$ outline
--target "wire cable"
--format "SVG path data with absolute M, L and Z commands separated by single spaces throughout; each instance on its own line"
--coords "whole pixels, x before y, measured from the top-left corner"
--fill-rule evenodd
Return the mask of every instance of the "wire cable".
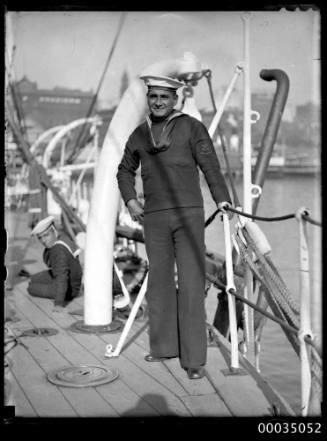
M 127 13 L 123 12 L 121 16 L 117 31 L 110 51 L 106 62 L 101 76 L 98 84 L 96 92 L 93 97 L 88 111 L 86 117 L 86 118 L 90 117 L 97 100 L 99 92 L 103 83 L 106 73 L 108 68 L 118 40 L 120 34 L 122 29 L 125 18 Z M 85 133 L 85 129 L 86 125 L 84 124 L 78 136 L 72 151 L 70 155 L 67 159 L 67 163 L 71 163 L 76 157 L 78 153 L 78 147 L 80 142 L 82 138 Z

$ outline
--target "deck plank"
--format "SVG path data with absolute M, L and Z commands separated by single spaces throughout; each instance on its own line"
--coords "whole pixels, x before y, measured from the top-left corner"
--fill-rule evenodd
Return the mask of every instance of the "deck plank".
M 64 387 L 58 386 L 62 393 L 70 403 L 79 416 L 118 416 L 117 412 L 102 398 L 94 388 L 81 388 L 77 389 L 72 387 Z M 47 338 L 26 337 L 25 341 L 29 348 L 29 350 L 46 373 L 56 369 L 60 369 L 71 364 L 65 359 L 61 355 L 49 342 Z
M 178 359 L 166 360 L 164 364 L 174 377 L 168 384 L 162 384 L 165 374 L 161 363 L 149 364 L 142 359 L 147 350 L 142 350 L 133 343 L 127 344 L 127 348 L 123 349 L 124 366 L 120 363 L 119 370 L 124 372 L 124 381 L 133 392 L 142 400 L 161 414 L 173 414 L 177 411 L 188 414 L 180 402 L 176 402 L 176 395 L 182 396 L 191 395 L 211 395 L 216 392 L 212 385 L 219 389 L 219 396 L 229 403 L 228 407 L 233 408 L 234 414 L 242 416 L 255 415 L 266 413 L 262 405 L 268 407 L 265 398 L 257 400 L 250 406 L 240 405 L 237 396 L 241 387 L 248 399 L 252 404 L 254 395 L 258 395 L 258 389 L 252 377 L 226 377 L 211 367 L 213 362 L 209 360 L 206 368 L 213 379 L 212 384 L 205 378 L 196 381 L 188 380 L 185 371 L 181 369 Z M 72 364 L 97 364 L 104 355 L 105 343 L 110 342 L 115 346 L 121 334 L 107 334 L 100 336 L 100 341 L 104 340 L 104 344 L 97 344 L 97 349 L 93 346 L 91 352 L 80 345 L 77 340 L 85 340 L 86 335 L 77 334 L 62 329 L 60 333 L 71 334 L 63 338 L 59 334 L 49 338 L 58 351 L 66 358 L 70 359 Z M 36 326 L 48 326 L 61 328 L 70 326 L 75 320 L 70 314 L 55 314 L 51 312 L 52 302 L 46 299 L 40 299 L 32 298 L 24 293 L 24 283 L 19 286 L 17 297 L 31 315 L 31 318 Z M 228 368 L 225 361 L 217 348 L 210 348 L 209 353 L 216 352 L 215 362 L 217 366 Z M 139 377 L 139 382 L 147 386 L 141 390 L 135 382 L 135 377 Z M 141 342 L 148 340 L 144 332 L 139 337 Z M 190 402 L 182 402 L 188 405 L 188 411 L 194 400 Z M 105 394 L 111 404 L 111 397 L 108 391 L 108 396 Z M 176 381 L 178 385 L 174 391 L 173 385 Z M 144 389 L 150 390 L 144 397 Z M 137 409 L 140 405 L 136 405 L 131 409 Z M 126 370 L 126 361 L 130 363 Z M 247 384 L 252 381 L 253 383 L 251 387 Z M 197 411 L 195 404 L 192 411 Z M 135 376 L 136 368 L 140 369 Z M 157 393 L 161 386 L 161 394 Z M 117 364 L 116 359 L 113 364 Z M 119 406 L 121 412 L 121 403 Z
M 249 417 L 247 416 L 271 415 L 270 407 L 269 403 L 253 378 L 249 375 L 225 375 L 222 373 L 222 369 L 226 369 L 223 365 L 227 366 L 225 361 L 219 350 L 215 350 L 215 348 L 211 348 L 208 351 L 208 363 L 206 369 L 214 386 L 234 416 Z
M 23 390 L 38 416 L 43 417 L 76 417 L 77 414 L 65 398 L 57 387 L 54 387 L 47 381 L 45 373 L 32 356 L 26 349 L 19 345 L 15 349 L 15 357 L 13 361 L 11 369 L 18 383 Z
M 6 373 L 6 378 L 8 379 L 10 386 L 10 396 L 9 400 L 5 405 L 13 405 L 15 408 L 15 416 L 33 417 L 37 417 L 37 414 L 21 387 L 18 383 L 10 368 L 8 368 L 8 373 Z M 11 357 L 7 357 L 10 359 L 11 361 Z
M 104 400 L 102 396 L 93 388 L 80 388 L 77 390 L 72 387 L 64 387 L 53 385 L 53 387 L 58 387 L 79 416 L 118 416 L 118 414 L 108 402 Z M 52 345 L 54 336 L 49 337 L 21 337 L 22 341 L 27 345 L 29 351 L 44 371 L 48 373 L 53 370 L 62 368 L 68 366 L 73 365 L 70 360 L 65 357 Z
M 189 395 L 202 395 L 211 394 L 215 392 L 214 388 L 207 379 L 206 377 L 196 380 L 190 380 L 187 376 L 186 371 L 181 367 L 180 362 L 178 358 L 173 358 L 175 359 L 170 359 L 163 362 L 167 368 L 171 373 L 180 383 L 182 385 Z
M 231 416 L 231 413 L 224 403 L 217 395 L 218 394 L 213 393 L 213 394 L 193 396 L 186 396 L 182 398 L 185 403 L 194 416 L 205 417 L 227 417 Z
M 182 402 L 172 393 L 165 387 L 149 376 L 136 365 L 123 357 L 119 362 L 117 367 L 121 373 L 121 377 L 131 390 L 138 396 L 138 400 L 142 399 L 159 414 L 163 415 L 189 415 L 188 411 Z M 60 338 L 58 334 L 50 337 L 52 344 L 67 358 L 73 357 L 74 360 L 84 364 L 94 364 L 100 360 L 103 361 L 106 343 L 102 335 L 100 341 L 98 336 L 70 332 L 67 328 L 60 333 L 70 334 L 71 340 Z M 33 316 L 34 323 L 38 326 L 49 326 L 53 327 L 62 326 L 68 326 L 76 320 L 68 313 L 53 314 L 53 319 L 43 314 L 37 308 L 45 309 L 51 315 L 51 300 L 32 298 L 32 300 L 25 297 L 21 291 L 16 297 L 24 303 L 25 310 L 29 302 L 29 311 Z M 108 337 L 111 342 L 115 340 L 114 345 L 118 340 L 120 334 L 110 334 Z M 117 365 L 117 359 L 113 360 L 107 360 L 104 364 L 112 366 Z M 143 406 L 138 403 L 130 412 L 137 412 Z M 82 347 L 90 341 L 90 345 L 87 350 Z M 111 404 L 113 399 L 108 392 Z M 88 337 L 93 337 L 92 343 Z M 117 404 L 112 404 L 115 408 Z M 153 410 L 149 412 L 153 415 Z M 110 383 L 106 386 L 110 387 Z M 104 384 L 101 388 L 105 388 Z
M 140 347 L 132 343 L 123 352 L 124 356 L 134 363 L 138 366 L 150 376 L 154 378 L 168 389 L 173 393 L 179 396 L 183 396 L 187 395 L 187 391 L 171 374 L 164 364 L 159 362 L 151 363 L 145 361 L 144 357 L 148 352 Z

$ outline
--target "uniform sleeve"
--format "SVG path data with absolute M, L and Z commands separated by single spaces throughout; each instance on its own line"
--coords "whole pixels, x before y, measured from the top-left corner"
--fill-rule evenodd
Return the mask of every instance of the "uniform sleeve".
M 58 244 L 51 248 L 51 252 L 49 254 L 49 262 L 55 284 L 55 293 L 54 304 L 63 306 L 65 299 L 68 288 L 68 285 L 70 269 L 69 263 L 68 252 L 63 245 Z
M 223 175 L 221 171 L 220 164 L 211 139 L 204 125 L 200 122 L 192 118 L 191 123 L 191 134 L 192 150 L 194 158 L 204 175 L 212 196 L 216 204 L 224 201 L 231 202 L 231 198 Z
M 139 165 L 140 161 L 139 156 L 137 150 L 133 146 L 133 142 L 130 136 L 125 148 L 123 157 L 118 167 L 118 171 L 116 176 L 118 181 L 118 186 L 125 204 L 131 199 L 136 199 L 137 197 L 135 189 L 135 179 L 136 171 Z

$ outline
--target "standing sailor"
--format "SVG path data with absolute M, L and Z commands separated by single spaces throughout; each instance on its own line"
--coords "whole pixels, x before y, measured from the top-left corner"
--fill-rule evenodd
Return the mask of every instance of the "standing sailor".
M 79 295 L 82 281 L 82 268 L 78 258 L 79 250 L 73 242 L 66 236 L 59 233 L 54 224 L 54 217 L 50 216 L 37 223 L 30 235 L 35 235 L 45 248 L 43 255 L 44 262 L 50 269 L 32 275 L 28 288 L 29 294 L 33 296 L 54 299 L 54 311 L 58 312 L 62 311 L 64 306 L 75 297 Z
M 198 166 L 202 171 L 208 184 L 213 198 L 219 208 L 229 205 L 231 200 L 211 139 L 204 125 L 194 118 L 174 109 L 178 99 L 176 90 L 184 84 L 171 78 L 154 76 L 141 76 L 148 88 L 147 100 L 150 113 L 145 122 L 138 126 L 129 137 L 117 174 L 118 183 L 122 196 L 133 220 L 143 221 L 144 225 L 145 244 L 149 262 L 149 275 L 147 293 L 149 313 L 150 354 L 145 357 L 146 361 L 160 361 L 168 358 L 179 357 L 181 365 L 186 371 L 190 379 L 203 378 L 207 347 L 205 315 L 205 259 L 203 199 L 200 188 Z M 144 190 L 144 208 L 137 199 L 135 188 L 135 172 L 140 164 Z M 177 266 L 178 286 L 177 291 L 174 277 L 175 261 Z

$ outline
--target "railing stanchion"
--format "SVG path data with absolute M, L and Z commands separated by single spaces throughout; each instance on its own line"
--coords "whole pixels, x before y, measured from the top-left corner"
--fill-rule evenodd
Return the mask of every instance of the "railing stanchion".
M 224 230 L 225 246 L 226 272 L 227 284 L 226 289 L 228 300 L 229 322 L 230 331 L 231 349 L 231 369 L 239 369 L 238 348 L 238 342 L 237 327 L 236 314 L 235 299 L 230 292 L 235 292 L 236 290 L 234 282 L 233 270 L 232 251 L 231 243 L 230 226 L 228 217 L 227 213 L 222 213 Z
M 307 345 L 304 339 L 305 335 L 310 335 L 312 337 L 310 313 L 310 295 L 309 256 L 307 238 L 306 222 L 301 215 L 308 211 L 302 206 L 297 212 L 296 217 L 299 223 L 300 249 L 300 330 L 298 334 L 300 342 L 301 377 L 301 408 L 302 416 L 308 416 L 308 410 L 311 387 L 311 377 L 310 360 L 311 346 Z

